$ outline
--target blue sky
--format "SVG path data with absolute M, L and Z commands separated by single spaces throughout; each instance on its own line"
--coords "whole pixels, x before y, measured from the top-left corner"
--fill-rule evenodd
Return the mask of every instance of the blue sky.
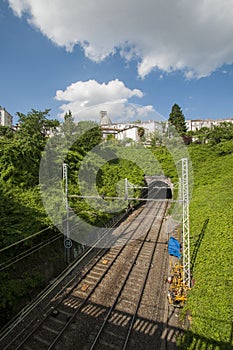
M 60 119 L 69 108 L 77 118 L 88 118 L 87 110 L 91 111 L 92 119 L 99 120 L 98 111 L 107 109 L 111 118 L 115 121 L 119 119 L 123 108 L 128 109 L 128 103 L 136 104 L 134 111 L 129 111 L 129 118 L 146 119 L 157 112 L 167 118 L 174 103 L 178 103 L 181 107 L 186 119 L 233 118 L 233 46 L 232 1 L 206 1 L 204 6 L 199 0 L 194 4 L 188 0 L 183 9 L 181 1 L 178 9 L 171 0 L 124 1 L 115 17 L 117 1 L 100 0 L 98 8 L 95 1 L 90 1 L 90 5 L 87 9 L 83 0 L 76 1 L 72 0 L 55 0 L 56 6 L 47 1 L 21 0 L 2 0 L 0 4 L 0 42 L 1 46 L 0 61 L 0 105 L 4 107 L 13 115 L 16 123 L 16 112 L 28 113 L 32 108 L 42 110 L 51 107 L 51 117 Z M 176 10 L 181 19 L 178 23 L 171 23 L 171 18 L 175 18 Z M 199 22 L 193 17 L 198 10 Z M 131 16 L 127 21 L 129 8 Z M 221 17 L 215 17 L 220 11 Z M 110 109 L 105 103 L 111 103 Z

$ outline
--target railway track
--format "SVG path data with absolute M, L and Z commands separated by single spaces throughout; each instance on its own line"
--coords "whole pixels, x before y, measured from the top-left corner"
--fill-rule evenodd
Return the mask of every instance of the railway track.
M 151 229 L 151 226 L 141 241 L 136 255 L 131 266 L 126 275 L 119 291 L 113 298 L 113 303 L 106 315 L 103 323 L 90 348 L 90 350 L 99 349 L 109 349 L 114 343 L 116 348 L 125 350 L 129 342 L 131 334 L 142 297 L 146 284 L 153 260 L 162 225 L 162 219 L 158 224 L 157 237 L 155 237 L 154 233 Z M 114 329 L 112 329 L 112 325 L 114 325 L 114 321 L 117 317 L 119 311 L 123 311 L 130 307 L 131 313 L 127 320 L 127 325 L 123 328 L 121 328 L 121 333 L 114 333 Z
M 143 316 L 142 302 L 148 292 L 147 282 L 151 279 L 151 272 L 157 273 L 153 265 L 156 260 L 156 253 L 161 246 L 159 240 L 161 236 L 162 223 L 166 211 L 167 203 L 163 202 L 154 203 L 150 202 L 134 220 L 111 231 L 110 235 L 113 243 L 112 248 L 99 250 L 97 254 L 87 266 L 68 283 L 61 290 L 48 304 L 43 310 L 42 314 L 35 320 L 31 321 L 15 338 L 5 345 L 4 349 L 14 350 L 21 349 L 27 350 L 58 349 L 79 349 L 83 350 L 106 349 L 127 349 L 131 347 L 136 350 L 132 334 L 137 328 L 141 312 Z M 163 276 L 158 276 L 161 284 Z M 157 261 L 158 266 L 164 261 Z M 157 313 L 160 308 L 157 304 Z

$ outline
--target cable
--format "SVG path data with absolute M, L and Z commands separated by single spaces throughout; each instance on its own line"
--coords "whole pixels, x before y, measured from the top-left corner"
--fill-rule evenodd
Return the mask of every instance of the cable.
M 55 237 L 56 237 L 61 234 L 59 233 L 53 236 L 48 238 L 42 242 L 39 243 L 31 247 L 27 250 L 25 250 L 17 255 L 12 257 L 13 258 L 11 258 L 6 262 L 4 262 L 0 263 L 0 267 L 5 264 L 11 261 L 15 260 L 26 253 L 32 251 L 36 248 L 49 241 Z
M 51 227 L 48 227 L 38 232 L 31 235 L 32 236 L 25 237 L 25 238 L 13 243 L 10 245 L 1 249 L 0 248 L 0 253 L 10 248 L 23 242 L 29 239 L 30 238 L 34 237 L 38 235 L 43 232 L 44 232 L 49 229 L 51 229 Z
M 22 253 L 15 257 L 14 261 L 10 262 L 12 259 L 9 260 L 5 263 L 7 264 L 8 262 L 8 265 L 6 265 L 0 269 L 0 272 L 11 266 L 16 263 L 27 257 L 31 255 L 37 251 L 50 244 L 61 238 L 62 236 L 61 234 L 57 234 L 57 235 L 51 238 L 45 243 L 44 242 L 39 244 L 36 247 L 38 248 L 31 250 L 32 248 L 27 251 Z M 28 252 L 30 253 L 26 254 L 24 254 Z M 18 258 L 19 256 L 20 258 Z M 21 257 L 20 256 L 21 254 Z
M 60 237 L 61 233 L 59 233 L 55 236 L 51 237 L 44 242 L 42 242 L 19 254 L 17 256 L 10 259 L 6 262 L 1 263 L 0 266 L 4 265 L 6 265 L 1 268 L 0 267 L 0 272 L 11 266 L 17 262 L 28 256 L 29 256 L 37 251 L 58 239 Z M 27 237 L 19 241 L 15 242 L 8 246 L 1 249 L 0 252 L 2 252 L 27 240 L 34 237 L 47 230 L 52 227 L 48 227 Z M 125 215 L 127 215 L 127 213 L 123 213 L 123 215 L 119 215 L 121 216 L 115 220 L 117 221 L 114 220 L 113 224 L 108 227 L 108 229 L 114 227 L 116 223 L 120 222 Z M 75 227 L 80 225 L 80 223 L 76 223 L 72 228 L 70 232 L 72 232 L 73 231 Z M 107 231 L 107 227 L 106 229 L 105 233 Z

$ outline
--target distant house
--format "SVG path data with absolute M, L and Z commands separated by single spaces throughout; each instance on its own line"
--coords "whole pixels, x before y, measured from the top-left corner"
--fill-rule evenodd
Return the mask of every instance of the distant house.
M 118 129 L 110 127 L 103 125 L 105 126 L 100 126 L 102 133 L 102 135 L 104 139 L 108 138 L 109 135 L 111 135 L 114 137 L 112 138 L 117 138 L 117 135 L 119 131 L 120 133 L 121 129 Z
M 120 130 L 117 134 L 117 139 L 121 141 L 125 140 L 126 139 L 130 139 L 136 142 L 137 142 L 141 139 L 140 138 L 138 134 L 138 127 L 133 125 L 127 128 Z
M 145 132 L 146 137 L 150 135 L 154 132 L 157 131 L 163 132 L 163 126 L 161 122 L 155 121 L 138 122 L 118 123 L 112 123 L 110 118 L 108 117 L 107 112 L 108 111 L 101 111 L 100 114 L 100 127 L 102 131 L 103 137 L 107 139 L 108 135 L 112 135 L 115 139 L 121 140 L 130 139 L 136 142 L 137 142 L 141 139 L 140 138 L 138 134 L 138 130 L 139 128 L 143 128 Z
M 12 128 L 12 126 L 13 118 L 9 112 L 8 113 L 4 107 L 3 109 L 0 105 L 0 125 L 2 126 L 6 126 Z
M 164 128 L 166 123 L 165 122 L 150 120 L 148 121 L 143 121 L 139 123 L 133 123 L 135 126 L 144 128 L 145 132 L 145 136 L 149 135 L 157 131 L 161 133 L 163 133 L 165 131 Z
M 215 119 L 217 120 L 211 119 L 204 119 L 188 120 L 186 121 L 187 131 L 195 131 L 199 130 L 204 127 L 206 127 L 210 129 L 214 127 L 215 126 L 219 126 L 221 123 L 226 122 L 233 123 L 233 119 L 231 118 L 227 119 Z

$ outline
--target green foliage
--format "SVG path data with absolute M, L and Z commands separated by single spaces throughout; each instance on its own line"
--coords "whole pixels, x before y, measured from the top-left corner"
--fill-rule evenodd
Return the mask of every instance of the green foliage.
M 165 175 L 170 178 L 173 183 L 175 183 L 178 181 L 176 165 L 175 166 L 174 160 L 171 154 L 166 147 L 162 146 L 160 147 L 156 147 L 153 151 L 155 155 L 155 156 L 161 165 L 162 166 L 162 170 Z
M 139 168 L 132 162 L 125 159 L 116 159 L 106 163 L 103 167 L 99 170 L 97 180 L 97 184 L 100 193 L 104 193 L 105 196 L 118 196 L 117 189 L 119 190 L 118 186 L 117 186 L 120 180 L 129 179 L 127 180 L 136 186 L 143 186 L 143 179 L 144 175 L 143 171 Z M 134 191 L 134 196 L 140 195 L 140 191 Z M 124 187 L 123 188 L 121 192 L 124 193 Z M 125 186 L 123 182 L 122 185 Z
M 19 311 L 18 308 L 19 300 L 22 300 L 24 298 L 30 298 L 30 293 L 37 288 L 44 282 L 44 278 L 42 274 L 35 272 L 29 275 L 26 271 L 22 276 L 14 279 L 10 279 L 7 273 L 1 273 L 0 286 L 0 297 L 1 295 L 0 302 L 0 325 L 3 326 L 5 322 L 7 322 L 12 313 Z
M 229 123 L 226 122 L 222 123 L 218 126 L 214 126 L 210 131 L 208 136 L 212 144 L 217 144 L 221 142 L 233 139 L 233 123 Z
M 74 119 L 70 110 L 69 112 L 65 113 L 64 117 L 64 121 L 61 127 L 61 133 L 64 133 L 69 136 L 77 132 L 78 128 L 76 123 L 74 123 Z
M 82 162 L 87 151 L 84 149 L 84 154 L 80 154 L 80 149 L 77 145 L 73 145 L 67 156 L 67 161 L 69 165 L 69 192 L 71 193 L 80 195 L 78 179 L 78 173 L 80 165 L 82 164 L 82 171 L 85 175 L 82 184 L 91 196 L 95 191 L 95 186 L 96 186 L 98 194 L 104 197 L 117 197 L 115 196 L 125 197 L 124 179 L 126 178 L 133 184 L 137 186 L 144 185 L 144 172 L 137 166 L 140 156 L 140 152 L 137 148 L 136 152 L 134 147 L 123 147 L 125 146 L 114 142 L 110 145 L 105 146 L 105 144 L 99 146 L 98 150 L 93 149 L 93 151 L 88 153 L 88 159 L 84 162 Z M 70 203 L 75 212 L 80 213 L 82 218 L 92 223 L 108 221 L 112 216 L 101 211 L 101 207 L 98 208 L 98 199 L 95 206 L 96 210 L 92 209 L 86 202 L 80 199 L 71 199 Z M 92 129 L 90 140 L 98 142 L 99 138 L 96 130 Z M 134 190 L 130 195 L 137 197 L 141 192 Z M 103 162 L 103 158 L 107 157 L 113 160 Z M 109 199 L 109 211 L 113 202 Z M 142 160 L 145 160 L 145 155 L 142 155 Z M 132 160 L 128 160 L 130 153 Z M 131 153 L 135 150 L 133 157 Z M 92 148 L 95 144 L 91 144 Z M 88 139 L 86 135 L 85 140 Z M 95 172 L 97 176 L 95 179 Z
M 195 280 L 195 284 L 190 292 L 186 308 L 190 310 L 192 315 L 192 320 L 191 331 L 189 334 L 189 339 L 186 337 L 182 344 L 181 349 L 193 349 L 194 344 L 199 339 L 204 343 L 207 349 L 212 349 L 212 344 L 217 349 L 228 349 L 232 348 L 232 334 L 233 316 L 232 311 L 233 307 L 232 290 L 233 283 L 232 274 L 232 229 L 233 219 L 232 215 L 233 209 L 233 199 L 231 185 L 233 182 L 233 175 L 232 171 L 233 163 L 233 154 L 228 152 L 219 153 L 219 147 L 211 147 L 208 145 L 193 146 L 189 148 L 194 169 L 195 174 L 194 191 L 190 207 L 191 243 L 192 252 L 193 251 L 205 221 L 208 217 L 209 221 L 207 226 L 197 254 L 193 271 L 193 276 Z M 224 149 L 230 150 L 233 140 L 222 143 Z
M 226 142 L 222 142 L 216 145 L 215 147 L 216 155 L 217 153 L 220 157 L 221 156 L 229 154 L 232 154 L 233 152 L 233 137 L 230 141 Z
M 94 122 L 89 121 L 85 122 L 83 121 L 78 124 L 79 129 L 82 134 L 79 138 L 77 142 L 77 147 L 82 148 L 83 148 L 85 152 L 89 151 L 101 142 L 102 138 L 102 134 L 100 129 L 98 125 Z
M 163 139 L 161 132 L 157 131 L 155 131 L 149 135 L 149 137 L 150 147 L 154 149 L 155 148 L 162 145 Z
M 145 129 L 142 127 L 138 127 L 137 132 L 138 135 L 140 139 L 144 136 L 145 132 Z
M 39 168 L 42 151 L 43 151 L 47 138 L 46 134 L 48 129 L 57 127 L 60 123 L 55 120 L 48 120 L 48 116 L 49 110 L 41 111 L 33 110 L 26 115 L 18 112 L 20 127 L 14 132 L 5 128 L 0 139 L 0 207 L 1 211 L 0 222 L 0 246 L 6 246 L 45 227 L 49 222 L 42 204 L 38 185 L 39 179 Z
M 38 184 L 39 166 L 42 152 L 44 148 L 47 139 L 46 134 L 49 128 L 55 128 L 59 123 L 58 121 L 48 120 L 47 117 L 50 110 L 40 111 L 33 110 L 26 115 L 18 113 L 20 127 L 14 132 L 10 133 L 9 131 L 2 137 L 0 137 L 0 182 L 2 182 L 9 187 L 16 186 L 26 189 Z
M 191 132 L 187 133 L 196 139 L 196 144 L 197 142 L 202 144 L 206 143 L 209 137 L 210 133 L 210 129 L 206 127 L 202 127 L 202 128 L 194 132 L 195 131 L 189 131 Z
M 39 188 L 37 187 L 31 189 L 26 191 L 15 187 L 10 190 L 6 190 L 0 186 L 0 209 L 1 213 L 0 220 L 0 246 L 1 248 L 9 245 L 14 242 L 19 240 L 35 232 L 39 231 L 46 226 L 50 225 L 50 221 L 47 217 L 41 201 Z
M 202 144 L 206 143 L 210 143 L 212 145 L 218 144 L 224 142 L 224 141 L 228 141 L 233 139 L 233 123 L 228 122 L 224 122 L 217 126 L 216 125 L 211 128 L 204 127 L 198 130 L 194 131 L 189 131 L 187 134 L 193 137 L 195 141 L 193 142 Z
M 1 136 L 11 138 L 13 135 L 13 130 L 10 128 L 6 126 L 1 126 L 0 124 L 0 137 L 3 137 Z

